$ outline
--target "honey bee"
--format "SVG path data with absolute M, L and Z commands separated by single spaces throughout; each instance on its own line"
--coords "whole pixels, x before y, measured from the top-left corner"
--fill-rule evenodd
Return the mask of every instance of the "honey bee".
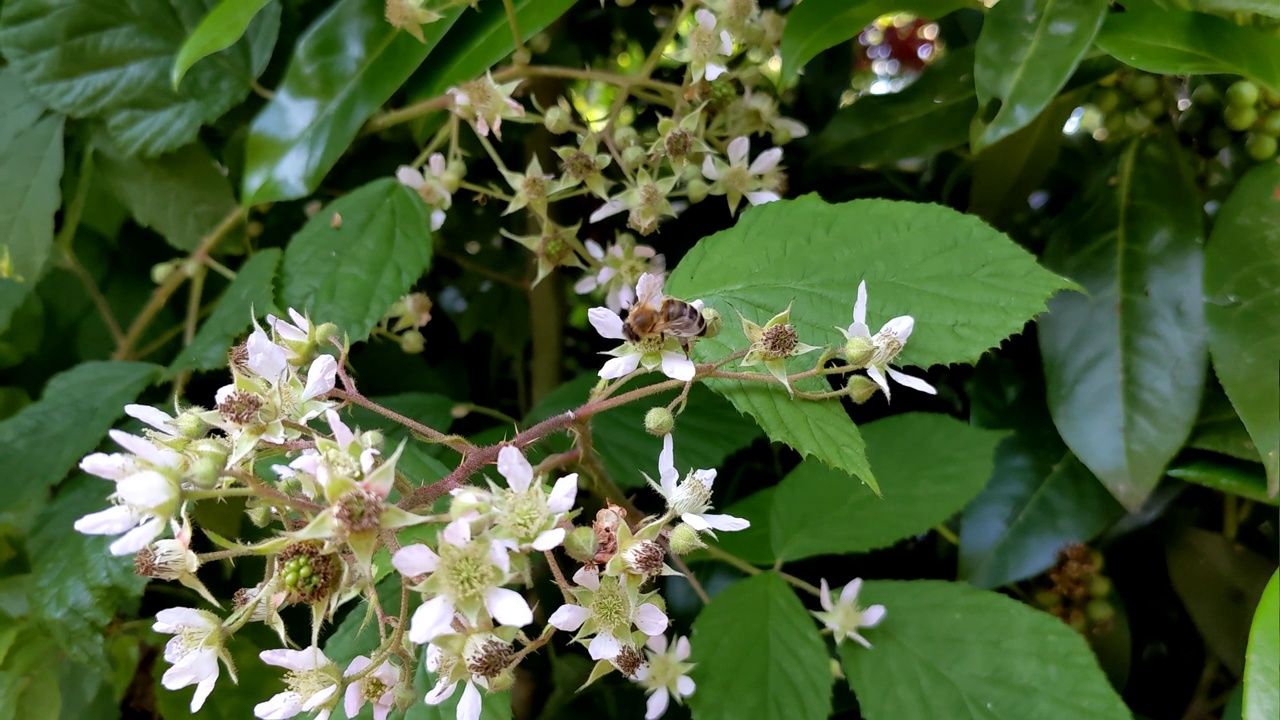
M 636 301 L 628 310 L 623 322 L 623 333 L 630 342 L 637 343 L 646 338 L 655 337 L 673 337 L 679 339 L 687 351 L 689 338 L 700 337 L 705 334 L 707 327 L 700 308 L 693 304 L 674 298 L 662 296 L 661 277 L 645 274 L 639 284 Z

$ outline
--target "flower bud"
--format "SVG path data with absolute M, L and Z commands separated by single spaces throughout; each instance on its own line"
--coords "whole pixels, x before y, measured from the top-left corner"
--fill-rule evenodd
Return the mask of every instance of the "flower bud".
M 274 521 L 274 514 L 272 508 L 266 505 L 251 506 L 246 508 L 246 514 L 254 526 L 260 528 L 264 528 Z M 282 492 L 288 492 L 281 486 Z
M 223 468 L 223 464 L 208 456 L 200 456 L 190 463 L 186 478 L 197 488 L 205 490 L 213 489 L 217 484 Z
M 554 106 L 548 109 L 544 117 L 544 125 L 549 132 L 556 134 L 561 134 L 569 131 L 570 119 L 565 111 L 558 106 Z
M 449 510 L 450 519 L 456 520 L 476 515 L 482 515 L 488 512 L 492 505 L 492 499 L 488 492 L 474 487 L 464 487 L 454 491 Z
M 792 139 L 792 133 L 790 129 L 785 126 L 782 125 L 772 128 L 772 139 L 775 145 L 781 146 L 789 143 Z
M 151 269 L 150 275 L 153 283 L 158 285 L 162 284 L 173 271 L 176 270 L 178 261 L 171 261 L 156 264 Z
M 576 527 L 567 537 L 564 543 L 565 552 L 572 558 L 581 562 L 590 562 L 594 557 L 598 548 L 598 542 L 592 527 Z
M 637 145 L 633 145 L 628 147 L 623 151 L 622 156 L 623 163 L 629 168 L 634 168 L 639 166 L 646 158 L 646 154 L 645 150 Z
M 674 427 L 675 419 L 671 411 L 664 407 L 653 407 L 647 411 L 644 420 L 645 431 L 652 435 L 660 437 L 669 434 Z
M 551 39 L 549 33 L 542 32 L 535 35 L 527 41 L 526 45 L 533 53 L 540 54 L 545 53 L 550 49 L 551 43 Z
M 876 349 L 873 341 L 869 338 L 855 336 L 848 339 L 843 350 L 847 361 L 856 369 L 864 368 L 874 355 Z
M 686 523 L 681 522 L 675 526 L 671 532 L 669 546 L 672 553 L 676 555 L 683 555 L 706 547 L 698 532 Z
M 705 181 L 698 179 L 692 179 L 687 184 L 687 194 L 690 202 L 695 203 L 702 202 L 707 196 L 709 192 L 709 186 Z
M 339 332 L 338 326 L 333 323 L 326 322 L 315 326 L 315 339 L 317 344 L 325 344 L 332 338 L 337 336 Z
M 178 431 L 181 436 L 192 440 L 203 438 L 208 432 L 210 425 L 199 417 L 198 411 L 193 410 L 187 410 L 177 415 L 173 420 L 172 424 Z
M 460 186 L 462 180 L 466 174 L 466 166 L 461 160 L 452 160 L 448 162 L 445 172 L 440 175 L 440 179 L 446 190 L 452 193 L 457 192 Z
M 639 136 L 634 127 L 628 126 L 623 126 L 616 129 L 614 132 L 615 145 L 623 147 L 628 147 L 638 142 Z
M 879 390 L 879 386 L 871 379 L 862 375 L 855 375 L 850 377 L 846 388 L 849 396 L 855 404 L 863 404 L 868 400 Z
M 411 329 L 406 331 L 399 336 L 399 342 L 401 350 L 407 354 L 418 354 L 424 351 L 425 345 L 425 338 L 419 330 Z

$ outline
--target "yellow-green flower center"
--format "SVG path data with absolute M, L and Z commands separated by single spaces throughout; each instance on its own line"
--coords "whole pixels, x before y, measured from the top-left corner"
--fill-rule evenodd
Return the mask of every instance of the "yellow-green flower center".
M 487 545 L 482 542 L 473 542 L 461 548 L 446 542 L 441 544 L 440 549 L 441 560 L 437 574 L 444 582 L 447 594 L 456 602 L 462 602 L 480 600 L 487 591 L 500 582 L 499 569 L 493 565 L 489 558 Z

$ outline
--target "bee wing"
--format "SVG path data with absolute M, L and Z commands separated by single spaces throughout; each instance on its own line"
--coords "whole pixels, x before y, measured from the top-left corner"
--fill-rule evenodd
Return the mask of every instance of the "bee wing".
M 656 308 L 661 304 L 664 280 L 660 274 L 645 273 L 638 279 L 636 290 L 637 297 L 635 303 L 637 305 L 647 305 Z
M 663 328 L 664 332 L 674 337 L 692 337 L 699 336 L 705 329 L 705 323 L 700 316 L 682 316 L 664 324 Z

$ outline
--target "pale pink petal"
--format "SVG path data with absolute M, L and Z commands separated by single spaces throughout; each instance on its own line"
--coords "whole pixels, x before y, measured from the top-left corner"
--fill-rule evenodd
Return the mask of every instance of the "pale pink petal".
M 623 328 L 623 321 L 617 314 L 607 308 L 596 307 L 588 310 L 588 319 L 591 324 L 602 337 L 609 339 L 626 340 Z
M 526 600 L 518 592 L 505 588 L 493 588 L 487 592 L 484 598 L 484 604 L 490 616 L 499 624 L 514 627 L 523 627 L 533 622 L 532 612 Z
M 574 582 L 581 586 L 594 591 L 599 588 L 599 574 L 597 568 L 593 565 L 581 568 L 575 572 L 572 578 Z
M 883 619 L 886 613 L 885 606 L 876 604 L 871 606 L 864 611 L 862 615 L 862 620 L 860 625 L 864 627 L 873 627 L 879 624 Z
M 499 452 L 497 462 L 498 471 L 507 481 L 511 489 L 517 493 L 524 493 L 528 488 L 533 478 L 533 470 L 531 465 L 522 453 L 517 448 L 508 445 L 503 447 Z
M 153 630 L 162 633 L 175 633 L 185 628 L 212 629 L 217 625 L 209 616 L 195 609 L 182 607 L 165 608 L 156 613 Z
M 595 636 L 590 642 L 588 646 L 589 656 L 594 660 L 606 660 L 614 658 L 620 654 L 622 647 L 619 641 L 611 635 L 603 633 Z
M 727 72 L 727 68 L 723 65 L 716 63 L 706 63 L 703 72 L 707 81 L 713 81 L 722 75 Z M 721 53 L 725 55 L 729 53 Z
M 348 426 L 343 423 L 338 414 L 334 410 L 330 409 L 326 411 L 326 418 L 339 448 L 345 451 L 350 446 L 354 439 L 354 435 Z
M 750 145 L 749 140 L 746 136 L 740 136 L 731 140 L 727 148 L 727 153 L 729 161 L 731 165 L 745 165 L 749 152 Z
M 655 720 L 663 715 L 668 708 L 669 700 L 669 695 L 668 690 L 664 687 L 660 687 L 646 700 L 646 712 L 645 716 L 646 720 Z
M 636 611 L 635 626 L 649 636 L 664 634 L 669 623 L 667 616 L 655 605 L 651 603 L 645 603 Z
M 576 472 L 558 479 L 552 489 L 547 500 L 548 509 L 554 513 L 560 513 L 567 512 L 572 509 L 575 502 L 578 489 L 578 476 Z
M 542 552 L 548 551 L 560 545 L 564 540 L 566 533 L 564 528 L 557 527 L 543 532 L 538 535 L 531 544 L 533 549 Z
M 898 383 L 915 390 L 932 395 L 938 394 L 936 388 L 924 380 L 901 372 L 890 368 L 887 369 L 888 375 Z
M 470 521 L 461 518 L 449 523 L 440 534 L 443 540 L 457 547 L 462 547 L 466 545 L 471 541 L 472 535 Z
M 176 467 L 181 463 L 182 457 L 179 453 L 157 446 L 147 439 L 121 431 L 112 429 L 108 433 L 109 437 L 118 444 L 141 459 L 154 465 L 171 468 Z
M 662 654 L 666 652 L 667 648 L 667 639 L 665 635 L 657 634 L 649 637 L 645 643 L 648 648 L 657 654 Z
M 566 604 L 558 608 L 547 620 L 548 624 L 562 631 L 571 632 L 578 630 L 591 614 L 587 609 L 580 606 Z
M 606 202 L 596 210 L 589 216 L 589 222 L 594 223 L 621 212 L 626 209 L 626 203 L 618 199 L 614 199 Z
M 109 545 L 110 554 L 117 557 L 135 554 L 144 548 L 164 532 L 165 524 L 161 518 L 153 518 L 131 530 Z
M 675 656 L 678 661 L 686 661 L 691 654 L 690 642 L 686 636 L 680 636 L 676 643 Z
M 681 675 L 677 679 L 677 689 L 680 694 L 685 697 L 691 696 L 696 691 L 696 683 L 688 676 Z
M 314 694 L 304 702 L 303 711 L 308 711 L 312 710 L 328 701 L 338 691 L 338 685 L 334 684 L 327 687 Z
M 603 260 L 605 256 L 605 252 L 599 243 L 594 240 L 589 239 L 585 241 L 585 246 L 590 256 L 597 260 Z
M 403 547 L 392 556 L 392 564 L 394 568 L 406 577 L 415 577 L 436 571 L 440 557 L 427 546 L 419 543 L 415 543 Z
M 462 696 L 457 706 L 456 715 L 456 720 L 478 720 L 481 714 L 482 708 L 482 699 L 480 694 L 473 683 L 467 682 L 463 690 Z
M 862 584 L 862 578 L 855 578 L 845 585 L 840 594 L 840 604 L 855 604 Z
M 642 357 L 641 353 L 633 353 L 619 357 L 612 358 L 605 363 L 598 372 L 599 377 L 606 379 L 614 379 L 623 377 L 635 371 L 639 364 Z
M 265 702 L 255 705 L 254 715 L 262 720 L 286 720 L 300 713 L 303 702 L 301 695 L 291 690 L 277 694 Z
M 661 371 L 667 376 L 673 379 L 688 382 L 696 376 L 696 366 L 694 362 L 680 353 L 669 351 L 661 351 Z
M 425 179 L 422 173 L 418 170 L 409 166 L 400 166 L 396 172 L 396 178 L 402 184 L 415 190 L 421 188 L 425 183 Z
M 701 169 L 703 175 L 708 179 L 714 181 L 719 180 L 721 175 L 718 169 L 715 165 L 710 155 L 704 157 Z
M 344 700 L 343 705 L 344 711 L 348 718 L 355 718 L 366 701 L 361 683 L 352 683 L 347 686 L 344 695 Z
M 732 55 L 733 48 L 732 39 L 727 31 L 721 31 L 720 36 L 720 44 L 718 49 L 720 54 L 726 56 Z
M 573 285 L 574 293 L 581 294 L 586 294 L 595 290 L 598 286 L 598 282 L 596 276 L 587 273 Z
M 698 10 L 695 14 L 695 20 L 702 29 L 707 30 L 713 30 L 716 25 L 716 19 L 713 13 L 704 8 Z
M 76 520 L 73 526 L 76 531 L 88 535 L 118 535 L 127 531 L 136 526 L 140 518 L 134 510 L 122 505 L 116 505 L 101 511 L 86 515 Z
M 820 578 L 820 590 L 819 599 L 821 607 L 826 611 L 830 612 L 833 608 L 833 604 L 830 595 L 830 588 L 825 578 Z
M 451 624 L 454 613 L 454 607 L 445 596 L 438 596 L 420 606 L 413 614 L 408 635 L 410 641 L 416 644 L 424 644 L 442 634 L 451 632 Z
M 748 171 L 752 175 L 761 175 L 775 168 L 779 163 L 783 154 L 782 149 L 774 147 L 761 153 L 751 164 Z

